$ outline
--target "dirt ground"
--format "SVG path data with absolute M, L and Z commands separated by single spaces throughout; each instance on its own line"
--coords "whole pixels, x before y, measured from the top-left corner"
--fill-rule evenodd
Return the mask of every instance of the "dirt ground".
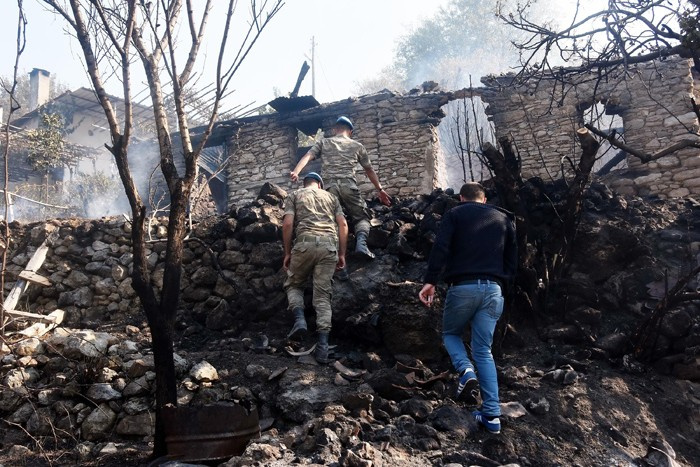
M 502 434 L 492 435 L 482 430 L 465 436 L 443 431 L 439 433 L 439 448 L 426 451 L 399 444 L 387 448 L 401 452 L 395 465 L 442 465 L 469 460 L 469 465 L 496 465 L 508 463 L 537 466 L 619 466 L 648 465 L 641 460 L 659 439 L 665 439 L 675 452 L 677 465 L 689 466 L 700 465 L 700 384 L 656 374 L 653 370 L 635 366 L 627 366 L 621 361 L 607 358 L 576 346 L 561 346 L 535 340 L 526 333 L 517 339 L 536 344 L 518 347 L 507 344 L 497 359 L 502 403 L 519 403 L 531 408 L 545 399 L 547 408 L 534 409 L 519 417 L 502 417 Z M 227 376 L 222 379 L 231 386 L 251 384 L 243 372 L 248 365 L 256 364 L 273 370 L 283 368 L 303 368 L 315 372 L 319 381 L 332 380 L 335 372 L 330 366 L 305 365 L 280 350 L 259 352 L 242 348 L 241 341 L 213 333 L 185 338 L 178 350 L 185 351 L 190 359 L 205 358 Z M 131 443 L 120 440 L 117 444 L 119 452 L 80 462 L 87 466 L 148 465 L 151 445 L 138 441 Z M 69 450 L 47 448 L 19 461 L 0 454 L 0 463 L 6 466 L 72 465 L 75 461 Z M 466 414 L 470 408 L 452 401 L 450 397 L 454 388 L 454 375 L 444 388 L 421 393 L 436 407 L 451 407 Z M 565 361 L 571 362 L 577 377 L 573 383 L 567 385 L 544 376 Z M 355 343 L 337 338 L 337 356 L 347 362 L 352 354 L 378 350 L 369 347 L 359 348 Z M 271 434 L 280 438 L 297 424 L 276 416 Z M 436 374 L 449 369 L 446 358 L 430 367 Z M 276 380 L 257 390 L 278 391 L 280 382 Z M 241 338 L 252 337 L 265 330 L 261 328 L 244 332 Z M 470 457 L 469 453 L 480 453 L 486 460 Z M 284 341 L 272 337 L 271 346 Z M 388 355 L 382 355 L 388 365 L 392 362 Z

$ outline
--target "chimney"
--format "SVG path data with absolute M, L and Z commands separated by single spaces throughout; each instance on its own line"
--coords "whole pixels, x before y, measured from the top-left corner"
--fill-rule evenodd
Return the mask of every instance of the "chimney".
M 50 74 L 48 71 L 41 69 L 35 68 L 29 73 L 30 79 L 30 86 L 29 107 L 28 111 L 32 111 L 44 104 L 49 100 L 50 82 Z

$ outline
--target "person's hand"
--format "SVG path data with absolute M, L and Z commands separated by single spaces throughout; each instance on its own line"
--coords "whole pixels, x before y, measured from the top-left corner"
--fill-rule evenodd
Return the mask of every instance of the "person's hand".
M 344 269 L 346 265 L 346 262 L 345 255 L 340 255 L 339 254 L 338 259 L 336 266 L 336 270 L 338 271 Z
M 434 299 L 435 291 L 435 285 L 426 283 L 423 287 L 419 293 L 419 298 L 422 303 L 427 307 L 431 307 Z
M 391 199 L 387 192 L 383 189 L 378 192 L 378 194 L 380 202 L 386 206 L 391 206 Z
M 299 175 L 297 172 L 293 171 L 291 171 L 289 175 L 292 182 L 297 182 L 299 179 Z
M 288 270 L 290 265 L 291 259 L 291 254 L 285 254 L 283 262 L 283 268 L 286 272 Z

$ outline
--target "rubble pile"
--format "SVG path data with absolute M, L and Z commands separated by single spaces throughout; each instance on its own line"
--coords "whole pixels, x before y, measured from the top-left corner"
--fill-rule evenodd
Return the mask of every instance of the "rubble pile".
M 649 377 L 629 355 L 629 337 L 665 288 L 697 262 L 700 249 L 700 210 L 695 202 L 626 199 L 595 183 L 588 192 L 578 240 L 579 249 L 567 279 L 552 285 L 548 316 L 531 319 L 513 312 L 502 353 L 497 359 L 504 408 L 504 437 L 483 437 L 462 404 L 452 400 L 455 381 L 440 341 L 440 306 L 427 311 L 416 298 L 441 215 L 458 202 L 453 194 L 439 190 L 417 198 L 397 199 L 391 209 L 374 202 L 370 246 L 378 257 L 372 261 L 349 254 L 349 279 L 334 284 L 333 365 L 319 366 L 307 355 L 289 354 L 285 337 L 291 322 L 283 290 L 281 227 L 283 190 L 268 183 L 254 202 L 233 209 L 228 215 L 199 222 L 185 244 L 181 305 L 177 315 L 176 359 L 179 404 L 194 406 L 233 401 L 257 408 L 265 430 L 262 437 L 225 465 L 285 465 L 298 461 L 344 465 L 495 465 L 510 462 L 528 465 L 622 460 L 623 456 L 609 446 L 622 445 L 641 459 L 652 433 L 664 438 L 689 460 L 699 424 L 679 408 L 688 423 L 679 432 L 671 405 L 658 414 L 652 404 L 628 400 L 634 390 L 642 392 Z M 12 248 L 10 273 L 18 274 L 51 228 L 60 231 L 40 272 L 55 285 L 43 288 L 32 286 L 25 296 L 28 311 L 45 314 L 58 308 L 66 311 L 63 324 L 41 336 L 8 335 L 0 350 L 0 417 L 8 422 L 0 428 L 0 446 L 19 456 L 30 435 L 42 442 L 42 450 L 67 448 L 72 460 L 83 462 L 124 451 L 125 442 L 143 446 L 152 439 L 154 374 L 149 332 L 131 284 L 130 223 L 120 218 L 97 220 L 65 220 L 12 228 L 18 241 Z M 697 301 L 678 304 L 665 315 L 657 345 L 657 371 L 684 380 L 673 384 L 684 397 L 698 397 L 700 325 Z M 544 241 L 554 225 L 561 197 L 556 187 L 539 185 L 529 193 L 533 214 L 531 241 Z M 154 219 L 148 251 L 154 287 L 161 288 L 167 219 Z M 589 406 L 595 402 L 603 413 L 617 410 L 615 404 L 632 404 L 645 421 L 644 427 L 630 427 L 613 414 L 603 425 L 591 417 Z M 597 454 L 585 450 L 591 444 L 602 445 Z M 625 374 L 625 385 L 611 368 Z M 522 421 L 538 426 L 537 434 Z M 309 323 L 314 322 L 309 299 Z

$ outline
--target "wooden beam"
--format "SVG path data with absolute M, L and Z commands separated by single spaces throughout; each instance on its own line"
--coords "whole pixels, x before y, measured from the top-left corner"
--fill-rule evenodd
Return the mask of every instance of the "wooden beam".
M 47 235 L 47 237 L 35 252 L 25 268 L 25 271 L 36 272 L 40 269 L 47 255 L 50 243 L 58 237 L 58 228 L 55 231 Z M 2 306 L 5 311 L 12 310 L 17 306 L 21 295 L 29 287 L 29 282 L 23 278 L 19 278 L 5 300 Z
M 49 279 L 34 272 L 26 270 L 20 272 L 18 277 L 32 283 L 40 285 L 49 287 L 53 285 Z
M 7 310 L 6 308 L 5 313 L 12 317 L 19 318 L 26 318 L 53 323 L 55 322 L 60 318 L 56 315 L 44 315 L 33 313 L 16 310 Z M 63 316 L 61 314 L 60 319 L 62 320 Z

